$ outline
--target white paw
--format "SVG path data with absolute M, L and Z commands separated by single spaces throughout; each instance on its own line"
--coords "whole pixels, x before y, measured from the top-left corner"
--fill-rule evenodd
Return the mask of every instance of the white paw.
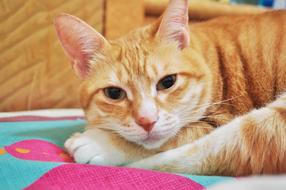
M 93 129 L 93 130 L 86 131 L 82 134 L 78 133 L 75 134 L 65 142 L 65 147 L 69 153 L 74 158 L 77 163 L 91 164 L 102 165 L 120 165 L 124 163 L 125 157 L 124 153 L 114 146 L 113 147 L 112 142 L 110 142 L 108 134 L 102 131 Z

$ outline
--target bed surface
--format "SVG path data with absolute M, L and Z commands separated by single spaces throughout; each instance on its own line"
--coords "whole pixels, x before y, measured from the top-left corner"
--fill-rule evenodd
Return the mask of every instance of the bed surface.
M 84 119 L 82 111 L 78 109 L 64 109 L 62 110 L 45 110 L 22 112 L 4 113 L 0 113 L 0 185 L 1 189 L 9 190 L 20 189 L 50 189 L 54 190 L 63 189 L 136 189 L 140 190 L 149 189 L 184 189 L 199 190 L 204 189 L 214 184 L 235 179 L 230 177 L 208 176 L 195 176 L 183 174 L 172 174 L 148 170 L 124 168 L 125 167 L 107 167 L 74 163 L 72 159 L 65 152 L 62 147 L 65 140 L 73 133 L 77 131 L 82 131 L 86 122 Z

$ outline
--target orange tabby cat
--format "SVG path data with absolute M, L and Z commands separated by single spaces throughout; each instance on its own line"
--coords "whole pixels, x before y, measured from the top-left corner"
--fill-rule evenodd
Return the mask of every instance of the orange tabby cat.
M 157 23 L 134 31 L 119 39 L 112 41 L 108 41 L 84 22 L 70 15 L 64 14 L 58 16 L 55 21 L 56 29 L 63 48 L 72 61 L 74 70 L 83 79 L 81 91 L 81 101 L 88 123 L 85 132 L 76 134 L 66 141 L 65 146 L 77 162 L 106 165 L 124 165 L 175 172 L 211 175 L 239 175 L 286 172 L 286 96 L 285 92 L 286 88 L 286 11 L 275 11 L 253 16 L 241 16 L 220 18 L 188 27 L 188 19 L 187 0 L 171 0 L 165 12 Z

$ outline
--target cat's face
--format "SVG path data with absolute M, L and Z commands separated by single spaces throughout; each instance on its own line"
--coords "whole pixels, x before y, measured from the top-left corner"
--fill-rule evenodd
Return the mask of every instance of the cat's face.
M 159 26 L 155 25 L 137 30 L 120 39 L 108 43 L 104 38 L 97 33 L 92 35 L 93 31 L 76 18 L 63 14 L 56 24 L 58 33 L 63 46 L 74 62 L 74 67 L 78 74 L 84 79 L 81 92 L 81 101 L 86 113 L 87 118 L 89 123 L 89 127 L 96 127 L 109 130 L 118 134 L 128 140 L 143 146 L 148 149 L 157 148 L 179 132 L 181 128 L 192 122 L 197 121 L 202 118 L 208 104 L 210 95 L 209 72 L 200 56 L 190 48 L 188 48 L 189 39 L 188 32 L 184 31 L 180 33 L 172 34 L 169 40 L 166 33 L 171 33 L 168 31 L 169 23 L 164 27 L 164 17 Z M 86 42 L 82 41 L 85 30 L 89 38 Z M 72 21 L 72 26 L 79 24 L 74 30 L 71 26 L 65 24 Z M 68 31 L 64 30 L 66 26 Z M 84 47 L 80 47 L 84 43 Z
M 184 126 L 191 122 L 196 121 L 201 118 L 205 107 L 199 106 L 206 103 L 205 96 L 206 82 L 205 71 L 199 66 L 201 61 L 194 56 L 185 56 L 183 51 L 177 48 L 176 43 L 155 44 L 149 45 L 133 40 L 120 40 L 111 45 L 112 47 L 93 63 L 93 71 L 89 78 L 84 83 L 83 88 L 82 99 L 86 107 L 86 114 L 91 125 L 112 130 L 119 134 L 128 140 L 135 142 L 147 148 L 154 148 L 159 146 L 177 133 Z M 86 102 L 86 97 L 90 97 Z

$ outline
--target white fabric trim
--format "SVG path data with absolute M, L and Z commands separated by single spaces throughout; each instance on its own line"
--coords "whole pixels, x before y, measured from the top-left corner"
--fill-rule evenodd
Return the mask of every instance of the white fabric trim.
M 13 112 L 0 112 L 0 118 L 3 117 L 7 117 L 24 116 L 30 115 L 35 116 L 39 116 L 56 117 L 73 116 L 84 116 L 84 113 L 82 109 L 46 109 L 42 110 L 25 111 Z

